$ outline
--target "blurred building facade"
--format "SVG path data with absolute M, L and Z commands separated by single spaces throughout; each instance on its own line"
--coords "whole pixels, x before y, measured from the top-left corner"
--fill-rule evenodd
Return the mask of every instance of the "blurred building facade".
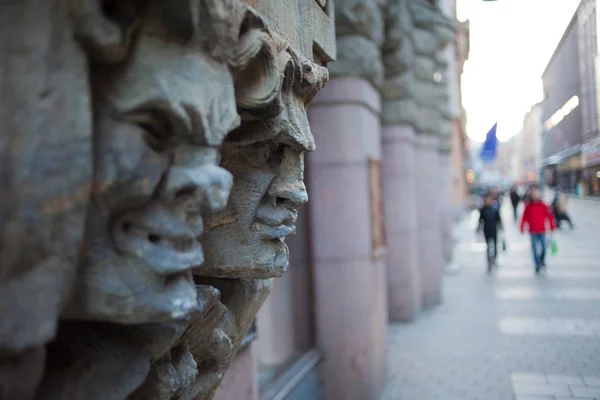
M 542 138 L 542 160 L 546 181 L 552 186 L 558 186 L 565 190 L 574 191 L 579 182 L 584 194 L 600 194 L 600 148 L 598 100 L 598 26 L 597 0 L 582 0 L 548 64 L 543 76 L 545 99 L 541 104 L 543 129 Z
M 518 180 L 517 140 L 516 136 L 512 136 L 508 141 L 500 142 L 498 144 L 496 157 L 492 161 L 483 163 L 479 181 L 487 185 L 496 186 L 505 186 Z
M 573 17 L 549 62 L 542 76 L 545 97 L 542 103 L 542 119 L 544 126 L 542 152 L 543 162 L 549 173 L 551 186 L 560 186 L 567 190 L 574 189 L 576 182 L 580 178 L 582 169 L 580 148 L 583 136 L 582 109 L 579 105 L 581 96 L 580 59 L 578 25 L 577 12 Z
M 597 11 L 598 5 L 598 0 L 582 0 L 578 10 L 580 29 L 580 53 L 583 61 L 580 65 L 582 82 L 582 101 L 583 127 L 582 162 L 583 166 L 582 179 L 584 193 L 592 195 L 600 195 L 600 161 L 599 102 L 599 85 L 598 74 L 600 68 L 598 33 L 600 15 Z
M 525 115 L 523 119 L 523 126 L 516 136 L 515 141 L 516 172 L 515 175 L 516 180 L 523 183 L 537 181 L 541 180 L 542 156 L 542 132 L 543 128 L 542 121 L 542 107 L 539 103 L 532 106 L 530 110 Z
M 468 137 L 466 131 L 467 114 L 462 105 L 461 77 L 464 69 L 464 64 L 469 59 L 470 43 L 470 24 L 468 20 L 466 21 L 456 21 L 456 38 L 455 42 L 456 64 L 455 84 L 453 86 L 458 112 L 454 122 L 452 138 L 451 154 L 452 196 L 452 203 L 456 217 L 460 217 L 464 211 L 468 202 L 469 194 L 469 185 L 467 181 L 466 172 L 470 167 L 470 160 L 469 153 L 467 149 L 468 143 Z M 456 1 L 454 0 L 454 7 L 456 7 Z

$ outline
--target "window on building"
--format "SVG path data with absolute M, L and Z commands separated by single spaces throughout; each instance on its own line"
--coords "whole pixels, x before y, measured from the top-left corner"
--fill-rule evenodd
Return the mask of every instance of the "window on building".
M 569 114 L 577 107 L 579 106 L 579 97 L 576 95 L 572 97 L 544 123 L 545 130 L 550 130 L 557 125 Z

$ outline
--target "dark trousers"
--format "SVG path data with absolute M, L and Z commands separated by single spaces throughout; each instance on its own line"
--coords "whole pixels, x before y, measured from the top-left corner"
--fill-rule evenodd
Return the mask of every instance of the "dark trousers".
M 573 224 L 568 214 L 566 213 L 560 213 L 556 214 L 556 219 L 557 225 L 560 229 L 561 221 L 567 221 L 571 228 L 573 227 Z
M 518 211 L 517 213 L 518 209 L 518 204 L 513 204 L 513 209 L 514 221 L 517 221 L 518 217 Z
M 493 260 L 495 260 L 498 254 L 497 247 L 497 233 L 484 233 L 485 240 L 487 245 L 487 251 L 486 249 L 487 257 L 488 261 L 490 262 Z

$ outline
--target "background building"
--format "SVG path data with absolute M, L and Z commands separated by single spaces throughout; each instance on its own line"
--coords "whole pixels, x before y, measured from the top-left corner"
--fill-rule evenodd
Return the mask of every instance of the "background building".
M 460 216 L 465 209 L 469 196 L 469 186 L 466 177 L 466 172 L 469 168 L 469 153 L 467 149 L 468 141 L 468 137 L 466 133 L 466 123 L 467 117 L 466 112 L 462 105 L 461 78 L 465 63 L 469 57 L 470 45 L 469 37 L 470 35 L 470 25 L 468 20 L 466 21 L 456 21 L 456 40 L 455 48 L 457 69 L 456 74 L 457 83 L 454 89 L 457 97 L 456 104 L 459 112 L 454 121 L 454 126 L 452 138 L 451 160 L 452 192 L 452 203 L 454 210 L 456 216 Z M 456 7 L 455 1 L 453 6 Z
M 518 180 L 518 164 L 516 154 L 516 137 L 513 137 L 505 142 L 498 142 L 496 157 L 492 160 L 486 162 L 482 161 L 480 155 L 482 144 L 477 144 L 474 148 L 473 155 L 479 160 L 474 165 L 474 170 L 477 174 L 478 182 L 486 186 L 507 186 Z
M 525 115 L 523 119 L 523 127 L 517 135 L 515 139 L 515 157 L 517 158 L 516 173 L 516 180 L 520 182 L 526 182 L 539 181 L 541 177 L 542 157 L 542 132 L 543 128 L 542 121 L 542 106 L 538 103 L 533 106 Z
M 551 177 L 549 184 L 553 186 L 559 186 L 566 190 L 574 190 L 577 181 L 581 176 L 583 166 L 581 158 L 581 145 L 583 137 L 583 127 L 582 108 L 579 107 L 581 94 L 579 37 L 578 24 L 578 17 L 577 12 L 573 17 L 549 62 L 542 76 L 545 99 L 541 102 L 542 112 L 542 119 L 544 128 L 542 149 L 543 165 L 550 171 L 547 175 Z
M 579 8 L 578 15 L 580 30 L 579 47 L 582 60 L 580 68 L 581 72 L 582 87 L 581 91 L 582 95 L 581 103 L 583 119 L 583 128 L 582 161 L 584 166 L 582 180 L 584 193 L 594 195 L 600 195 L 600 146 L 598 100 L 598 74 L 599 70 L 598 39 L 598 20 L 600 16 L 597 11 L 598 0 L 583 0 Z
M 545 98 L 542 103 L 543 139 L 543 164 L 546 168 L 545 175 L 552 186 L 556 185 L 566 190 L 574 191 L 577 183 L 582 183 L 581 187 L 585 194 L 600 194 L 600 188 L 598 175 L 600 161 L 598 109 L 598 23 L 597 0 L 582 0 L 577 9 L 543 75 Z

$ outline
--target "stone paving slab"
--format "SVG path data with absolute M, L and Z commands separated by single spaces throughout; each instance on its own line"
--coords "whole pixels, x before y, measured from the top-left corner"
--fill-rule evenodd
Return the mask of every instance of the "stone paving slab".
M 490 277 L 485 272 L 485 256 L 474 230 L 477 216 L 473 214 L 454 230 L 459 243 L 456 248 L 454 268 L 445 281 L 444 304 L 422 314 L 419 320 L 411 324 L 394 324 L 389 327 L 389 353 L 388 380 L 381 400 L 594 400 L 600 400 L 600 246 L 600 203 L 580 202 L 574 199 L 569 202 L 577 230 L 556 233 L 560 253 L 547 259 L 548 269 L 545 275 L 535 276 L 531 262 L 528 237 L 519 234 L 510 217 L 510 209 L 503 209 L 509 251 L 500 254 L 498 270 Z

